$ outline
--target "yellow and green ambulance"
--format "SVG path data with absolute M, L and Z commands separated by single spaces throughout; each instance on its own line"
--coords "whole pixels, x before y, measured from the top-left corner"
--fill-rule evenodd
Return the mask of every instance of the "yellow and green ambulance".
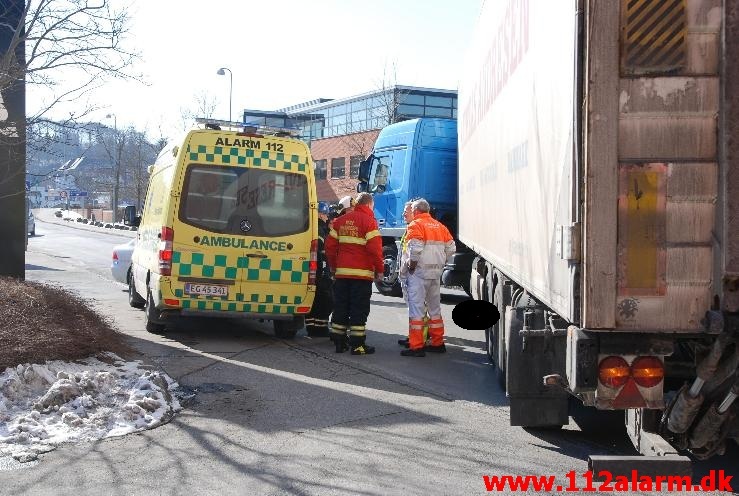
M 198 316 L 254 318 L 274 321 L 275 335 L 285 338 L 293 337 L 303 324 L 314 300 L 317 247 L 317 203 L 313 163 L 306 144 L 279 131 L 269 135 L 270 130 L 232 126 L 228 123 L 213 121 L 165 147 L 151 168 L 148 189 L 141 217 L 136 217 L 135 206 L 126 210 L 126 221 L 139 227 L 132 262 L 128 303 L 145 310 L 147 331 L 162 332 L 166 321 L 178 317 Z

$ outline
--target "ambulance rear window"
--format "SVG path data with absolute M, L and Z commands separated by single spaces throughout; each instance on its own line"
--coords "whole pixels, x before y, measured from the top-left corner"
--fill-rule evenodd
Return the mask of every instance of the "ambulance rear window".
M 309 205 L 307 176 L 300 174 L 251 168 L 222 167 L 193 164 L 188 167 L 184 183 L 179 218 L 183 222 L 211 232 L 227 234 L 264 237 L 279 237 L 305 232 L 309 227 Z

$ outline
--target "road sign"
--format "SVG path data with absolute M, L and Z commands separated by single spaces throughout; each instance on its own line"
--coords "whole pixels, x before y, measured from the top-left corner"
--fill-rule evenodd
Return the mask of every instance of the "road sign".
M 86 197 L 88 196 L 88 192 L 84 191 L 78 191 L 74 190 L 70 192 L 70 196 L 73 197 Z
M 60 198 L 62 198 L 63 199 L 67 197 L 67 191 L 61 191 L 59 192 Z

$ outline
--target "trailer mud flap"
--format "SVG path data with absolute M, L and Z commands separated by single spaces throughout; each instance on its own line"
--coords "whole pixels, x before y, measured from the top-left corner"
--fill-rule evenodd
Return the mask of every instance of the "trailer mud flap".
M 507 351 L 506 356 L 506 392 L 510 399 L 510 425 L 528 427 L 554 427 L 567 425 L 569 421 L 568 402 L 569 394 L 562 389 L 544 386 L 543 376 L 550 374 L 564 374 L 566 348 L 565 337 L 537 337 L 525 339 L 522 335 L 524 307 L 515 308 L 508 306 L 506 310 L 505 325 Z

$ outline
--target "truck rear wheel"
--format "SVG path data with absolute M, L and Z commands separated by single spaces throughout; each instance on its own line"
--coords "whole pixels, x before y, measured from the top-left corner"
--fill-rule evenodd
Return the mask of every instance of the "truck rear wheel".
M 497 271 L 494 277 L 497 282 L 492 293 L 492 302 L 497 308 L 500 314 L 500 318 L 496 324 L 490 329 L 490 347 L 492 345 L 491 360 L 495 363 L 498 381 L 505 392 L 506 384 L 506 363 L 505 326 L 505 317 L 506 307 L 509 303 L 504 296 L 504 277 Z
M 281 339 L 293 339 L 296 335 L 298 331 L 304 327 L 304 317 L 295 317 L 290 320 L 274 320 L 273 323 L 275 336 Z
M 399 264 L 397 249 L 393 246 L 387 245 L 382 248 L 384 264 L 384 271 L 383 276 L 379 281 L 375 281 L 375 286 L 380 293 L 386 296 L 402 297 L 402 290 L 399 278 L 398 264 Z

